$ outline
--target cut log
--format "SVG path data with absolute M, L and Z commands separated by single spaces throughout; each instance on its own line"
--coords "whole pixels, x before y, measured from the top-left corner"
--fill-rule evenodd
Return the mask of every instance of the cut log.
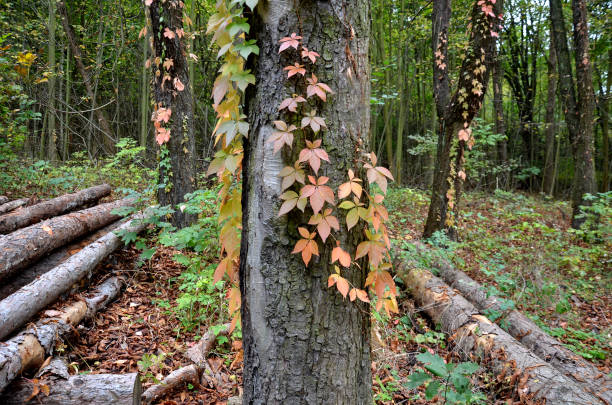
M 517 391 L 523 401 L 534 400 L 544 401 L 548 404 L 605 404 L 605 401 L 586 391 L 578 384 L 541 359 L 522 345 L 515 339 L 484 316 L 470 303 L 441 280 L 425 270 L 409 269 L 400 264 L 397 275 L 402 279 L 416 301 L 432 319 L 435 323 L 440 324 L 444 332 L 451 334 L 458 350 L 465 355 L 472 355 L 482 360 L 484 364 L 498 374 L 505 374 L 519 372 L 523 377 Z
M 0 346 L 0 393 L 4 390 L 18 375 L 27 370 L 41 365 L 46 355 L 52 354 L 56 342 L 66 336 L 85 318 L 94 314 L 119 294 L 123 282 L 119 278 L 114 277 L 107 280 L 87 299 L 78 301 L 66 307 L 55 317 L 42 319 L 35 324 Z
M 24 286 L 30 283 L 40 276 L 63 262 L 73 255 L 77 253 L 83 248 L 121 225 L 125 220 L 119 220 L 91 234 L 86 236 L 71 244 L 58 249 L 34 264 L 24 269 L 13 276 L 5 280 L 0 287 L 0 301 L 14 293 Z
M 122 244 L 121 239 L 113 232 L 109 232 L 42 276 L 0 302 L 0 339 L 4 338 L 26 322 L 39 311 L 55 301 L 59 296 L 70 289 L 72 285 L 92 273 L 99 263 Z M 116 231 L 140 232 L 146 225 L 142 219 L 143 214 L 135 216 L 129 221 L 119 227 Z
M 100 205 L 80 211 L 53 218 L 43 222 L 19 230 L 0 238 L 0 280 L 7 278 L 19 270 L 33 263 L 44 255 L 80 237 L 103 227 L 119 219 L 121 217 L 112 213 L 114 209 L 132 204 L 134 199 L 127 198 L 117 201 Z
M 9 198 L 5 196 L 0 196 L 0 205 L 4 204 L 9 201 Z
M 563 344 L 546 333 L 527 317 L 517 310 L 508 310 L 501 299 L 495 296 L 488 296 L 487 291 L 479 284 L 463 272 L 452 267 L 447 263 L 436 263 L 441 278 L 452 287 L 455 288 L 481 311 L 496 311 L 507 327 L 507 331 L 522 344 L 562 373 L 581 385 L 586 386 L 593 393 L 605 399 L 612 404 L 612 380 L 586 360 L 567 349 Z
M 110 404 L 123 405 L 137 405 L 141 404 L 142 387 L 138 373 L 122 374 L 91 374 L 70 376 L 66 364 L 61 359 L 53 359 L 49 365 L 39 372 L 36 384 L 32 380 L 21 378 L 12 383 L 0 397 L 0 403 L 7 405 L 39 404 L 44 405 L 106 405 Z M 36 388 L 38 393 L 34 398 L 30 397 Z M 43 391 L 45 386 L 49 389 L 48 395 Z
M 172 372 L 162 380 L 161 384 L 157 384 L 152 386 L 145 391 L 142 396 L 142 402 L 146 405 L 150 404 L 158 398 L 165 394 L 169 391 L 182 384 L 186 383 L 190 383 L 196 386 L 200 383 L 198 381 L 199 377 L 198 368 L 194 365 L 188 365 L 190 366 L 183 367 Z
M 210 328 L 205 334 L 197 343 L 186 351 L 185 356 L 200 368 L 203 368 L 207 365 L 206 358 L 209 353 L 215 345 L 217 336 L 228 336 L 232 325 L 229 323 L 223 325 L 216 335 Z
M 0 205 L 0 215 L 3 215 L 9 213 L 14 210 L 18 208 L 26 205 L 31 200 L 28 198 L 21 198 L 23 199 L 18 199 L 13 201 L 2 203 L 2 205 Z
M 12 232 L 17 229 L 33 224 L 45 219 L 69 212 L 84 205 L 93 203 L 97 201 L 101 198 L 111 193 L 111 187 L 107 184 L 95 186 L 72 194 L 67 194 L 29 207 L 0 217 L 0 234 L 6 234 Z

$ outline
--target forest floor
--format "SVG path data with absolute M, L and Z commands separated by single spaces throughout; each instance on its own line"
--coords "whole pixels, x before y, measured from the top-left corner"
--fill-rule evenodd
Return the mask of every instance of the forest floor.
M 411 242 L 420 238 L 428 202 L 427 192 L 411 189 L 392 189 L 387 197 L 394 257 L 403 257 L 414 266 L 432 268 L 427 264 L 438 257 L 450 261 L 496 294 L 513 301 L 518 308 L 576 353 L 593 362 L 606 374 L 611 373 L 612 339 L 612 249 L 610 241 L 586 243 L 584 236 L 569 230 L 570 207 L 568 203 L 529 195 L 499 191 L 493 194 L 467 193 L 462 204 L 462 219 L 459 225 L 460 241 L 453 243 L 439 236 L 429 240 L 432 254 L 415 253 Z M 154 233 L 142 239 L 149 248 L 157 247 L 152 256 L 142 262 L 141 251 L 133 245 L 118 252 L 105 261 L 95 277 L 100 281 L 111 273 L 123 274 L 127 281 L 127 288 L 120 297 L 90 323 L 78 328 L 78 337 L 58 349 L 67 356 L 75 373 L 123 373 L 140 371 L 145 388 L 157 382 L 170 372 L 191 362 L 183 354 L 211 327 L 228 321 L 223 285 L 211 283 L 217 252 L 214 192 L 209 192 L 199 231 L 191 238 L 198 239 L 197 253 L 161 246 Z M 426 404 L 424 388 L 410 389 L 405 387 L 408 377 L 423 366 L 415 358 L 421 352 L 436 353 L 448 362 L 460 363 L 460 356 L 453 349 L 452 339 L 437 330 L 408 296 L 400 297 L 400 313 L 389 318 L 382 314 L 374 313 L 373 387 L 376 404 Z M 239 394 L 241 383 L 241 337 L 238 330 L 230 339 L 221 336 L 209 360 L 213 370 L 221 372 L 221 380 L 216 387 L 183 386 L 166 395 L 156 404 L 223 404 L 228 398 Z M 516 399 L 515 385 L 511 384 L 510 376 L 501 379 L 481 369 L 471 377 L 475 403 L 500 404 Z M 59 308 L 63 303 L 59 302 L 49 309 Z

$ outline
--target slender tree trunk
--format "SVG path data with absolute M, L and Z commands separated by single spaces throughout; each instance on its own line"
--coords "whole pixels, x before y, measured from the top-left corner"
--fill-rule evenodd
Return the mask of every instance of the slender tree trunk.
M 141 74 L 140 108 L 140 133 L 139 140 L 140 146 L 146 149 L 147 145 L 148 131 L 148 123 L 150 119 L 149 110 L 150 86 L 147 65 L 149 45 L 149 34 L 147 33 L 143 38 L 143 64 Z
M 431 237 L 434 232 L 444 229 L 451 239 L 456 238 L 456 224 L 459 198 L 465 175 L 463 168 L 465 150 L 473 140 L 469 126 L 481 107 L 486 91 L 495 43 L 495 35 L 499 30 L 502 1 L 487 5 L 475 1 L 471 13 L 472 28 L 468 48 L 460 70 L 457 88 L 450 101 L 442 122 L 444 138 L 439 141 L 432 195 L 424 232 L 424 238 Z M 483 7 L 491 6 L 491 11 L 497 17 L 492 17 L 484 13 Z M 441 66 L 433 58 L 435 65 Z
M 83 79 L 87 94 L 91 100 L 95 100 L 94 92 L 91 83 L 91 78 L 86 69 L 83 63 L 81 50 L 76 40 L 74 32 L 70 23 L 69 16 L 64 1 L 58 1 L 57 6 L 57 10 L 62 18 L 62 24 L 78 69 L 80 74 Z M 102 108 L 96 108 L 95 113 L 99 127 L 98 129 L 102 132 L 104 137 L 114 138 L 111 128 Z
M 183 3 L 175 0 L 167 1 L 154 0 L 149 8 L 151 24 L 151 34 L 153 38 L 152 66 L 153 70 L 153 93 L 157 111 L 163 108 L 171 111 L 170 120 L 170 140 L 162 146 L 159 170 L 160 188 L 157 195 L 159 203 L 163 205 L 170 205 L 176 210 L 171 219 L 172 224 L 180 228 L 190 225 L 198 218 L 194 215 L 185 213 L 177 207 L 184 199 L 185 195 L 194 191 L 195 187 L 195 148 L 193 103 L 189 80 L 188 66 L 184 51 L 184 44 L 182 39 L 183 21 Z M 172 61 L 171 66 L 162 64 L 167 61 Z M 168 35 L 171 31 L 175 35 Z
M 584 194 L 596 192 L 593 153 L 593 92 L 590 63 L 586 4 L 583 0 L 572 0 L 574 32 L 574 42 L 576 69 L 576 81 L 573 77 L 561 0 L 550 0 L 550 15 L 556 49 L 559 74 L 559 89 L 565 112 L 565 116 L 568 129 L 574 163 L 574 174 L 572 188 L 572 227 L 577 228 L 583 223 L 584 219 L 576 218 L 580 206 L 585 205 Z
M 251 35 L 258 40 L 260 54 L 252 68 L 256 76 L 256 88 L 246 97 L 251 130 L 245 145 L 243 188 L 243 226 L 240 261 L 241 314 L 244 346 L 244 404 L 371 404 L 370 318 L 367 306 L 355 305 L 327 287 L 327 280 L 333 269 L 330 260 L 332 245 L 329 241 L 319 250 L 320 256 L 306 269 L 300 257 L 290 253 L 296 240 L 296 219 L 300 224 L 304 218 L 277 217 L 281 192 L 279 172 L 288 162 L 267 143 L 274 131 L 272 121 L 278 117 L 278 104 L 294 90 L 286 88 L 283 66 L 289 63 L 278 52 L 279 39 L 295 32 L 303 36 L 304 46 L 321 53 L 324 65 L 316 69 L 318 79 L 329 84 L 335 92 L 321 108 L 318 114 L 325 118 L 328 128 L 321 136 L 332 163 L 323 167 L 323 175 L 328 176 L 332 188 L 345 181 L 347 169 L 353 167 L 367 141 L 369 126 L 370 77 L 368 56 L 370 20 L 368 0 L 356 0 L 349 5 L 339 0 L 294 3 L 278 0 L 271 0 L 259 5 L 251 24 Z M 339 238 L 342 245 L 353 249 L 362 238 L 361 232 L 343 232 Z M 352 270 L 347 276 L 354 285 L 364 285 L 366 270 L 363 266 Z
M 71 88 L 71 84 L 70 47 L 66 45 L 66 54 L 65 59 L 66 63 L 65 74 L 65 106 L 64 108 L 66 111 L 64 118 L 64 132 L 61 144 L 62 155 L 65 160 L 68 160 L 69 156 L 70 135 L 69 130 L 70 119 L 70 115 L 68 111 L 68 107 L 70 104 Z
M 549 57 L 547 61 L 548 70 L 547 97 L 546 111 L 545 115 L 546 127 L 545 131 L 546 135 L 545 146 L 545 161 L 543 177 L 542 190 L 546 195 L 552 195 L 555 166 L 554 157 L 556 128 L 555 117 L 555 107 L 557 84 L 557 76 L 556 69 L 557 61 L 554 42 L 554 36 L 551 34 L 551 43 L 549 49 Z
M 49 0 L 49 14 L 48 29 L 49 33 L 48 54 L 48 62 L 50 75 L 48 79 L 48 106 L 49 116 L 47 142 L 47 160 L 52 161 L 57 160 L 57 153 L 56 140 L 57 136 L 56 131 L 56 119 L 55 101 L 56 93 L 55 89 L 56 79 L 56 60 L 55 56 L 56 40 L 56 0 Z
M 602 136 L 602 147 L 603 151 L 602 162 L 602 185 L 601 192 L 607 192 L 610 188 L 609 165 L 610 142 L 609 144 L 609 104 L 610 90 L 612 82 L 612 49 L 608 49 L 608 71 L 606 81 L 606 88 L 605 95 L 602 93 L 602 114 L 601 118 Z
M 493 76 L 493 103 L 495 118 L 495 129 L 496 133 L 505 136 L 506 130 L 505 126 L 503 101 L 503 70 L 500 53 L 496 50 L 494 55 Z M 505 171 L 508 163 L 507 141 L 504 139 L 497 142 L 497 164 L 504 168 L 498 181 L 502 183 L 502 188 L 506 188 L 508 185 L 508 177 L 509 173 Z

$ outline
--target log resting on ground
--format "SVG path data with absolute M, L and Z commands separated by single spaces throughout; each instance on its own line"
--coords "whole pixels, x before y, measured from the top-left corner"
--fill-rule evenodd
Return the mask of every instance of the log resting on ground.
M 478 283 L 463 272 L 454 268 L 448 263 L 436 263 L 436 267 L 439 271 L 440 277 L 453 288 L 455 288 L 481 311 L 496 311 L 505 324 L 508 332 L 522 344 L 562 373 L 581 385 L 588 387 L 588 390 L 605 399 L 612 404 L 612 380 L 586 360 L 567 349 L 563 344 L 546 333 L 532 321 L 520 312 L 513 309 L 509 310 L 501 298 L 494 296 L 489 296 L 486 290 Z
M 146 405 L 150 404 L 155 400 L 181 384 L 186 383 L 191 383 L 196 386 L 199 384 L 198 378 L 199 374 L 198 369 L 195 365 L 188 365 L 190 366 L 183 367 L 172 372 L 162 380 L 161 384 L 154 385 L 147 389 L 142 395 L 142 402 Z
M 4 204 L 9 201 L 9 198 L 5 196 L 0 196 L 0 205 Z
M 53 252 L 39 261 L 17 273 L 12 277 L 6 279 L 0 287 L 0 301 L 14 293 L 24 286 L 30 283 L 40 276 L 63 262 L 73 255 L 77 253 L 83 248 L 120 226 L 126 220 L 122 219 L 115 222 L 99 230 Z
M 61 196 L 29 207 L 0 217 L 0 234 L 6 234 L 12 232 L 17 229 L 33 224 L 45 219 L 69 212 L 82 206 L 96 202 L 101 198 L 111 193 L 111 187 L 107 184 L 96 186 L 74 193 Z
M 133 199 L 127 198 L 121 200 L 96 206 L 76 212 L 53 218 L 43 222 L 19 230 L 0 238 L 0 280 L 7 278 L 21 269 L 33 263 L 44 255 L 80 237 L 103 227 L 119 219 L 120 216 L 112 214 L 113 209 L 133 204 Z
M 26 322 L 39 311 L 55 301 L 59 296 L 70 289 L 72 285 L 92 273 L 97 265 L 120 246 L 124 242 L 113 232 L 109 232 L 37 279 L 0 302 L 0 339 L 4 338 Z M 124 230 L 139 233 L 146 225 L 142 219 L 144 215 L 140 214 L 135 216 L 116 230 L 119 231 Z
M 441 280 L 425 270 L 410 269 L 402 264 L 398 269 L 398 275 L 403 281 L 420 307 L 447 333 L 452 335 L 457 348 L 466 356 L 473 355 L 481 360 L 496 373 L 509 375 L 519 371 L 524 378 L 520 379 L 522 383 L 517 391 L 523 400 L 544 400 L 548 404 L 606 404 L 603 400 L 583 389 L 583 387 L 564 375 L 523 346 L 515 339 L 484 316 L 470 303 Z
M 3 215 L 8 213 L 14 210 L 27 204 L 31 200 L 28 198 L 23 198 L 16 200 L 12 201 L 3 203 L 0 206 L 0 215 Z M 2 219 L 0 216 L 0 220 Z
M 4 390 L 16 377 L 25 371 L 40 366 L 46 356 L 52 354 L 56 342 L 66 336 L 84 319 L 92 316 L 118 295 L 124 282 L 118 278 L 114 277 L 108 279 L 98 287 L 91 297 L 76 302 L 66 307 L 55 317 L 42 319 L 35 324 L 0 346 L 0 393 Z
M 106 405 L 110 404 L 121 405 L 141 405 L 141 383 L 138 373 L 120 374 L 101 374 L 69 375 L 66 364 L 63 360 L 54 358 L 49 365 L 43 368 L 37 375 L 39 389 L 45 385 L 50 390 L 48 395 L 41 389 L 35 397 L 29 400 L 35 387 L 34 382 L 28 379 L 21 378 L 12 383 L 0 397 L 0 403 L 7 405 L 37 404 L 42 405 Z

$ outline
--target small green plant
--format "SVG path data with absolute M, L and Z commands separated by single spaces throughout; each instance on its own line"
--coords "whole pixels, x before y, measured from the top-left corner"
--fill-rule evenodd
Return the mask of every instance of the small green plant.
M 587 204 L 580 207 L 580 213 L 577 218 L 585 220 L 579 230 L 574 230 L 575 234 L 587 242 L 592 243 L 597 243 L 612 242 L 612 190 L 605 193 L 599 193 L 594 195 L 590 194 L 585 194 L 584 199 Z
M 159 384 L 160 380 L 155 376 L 157 375 L 153 373 L 158 373 L 162 371 L 165 366 L 164 362 L 168 355 L 172 355 L 172 353 L 165 353 L 163 352 L 157 355 L 153 354 L 144 354 L 141 360 L 137 362 L 138 368 L 141 374 L 141 381 L 152 380 L 155 384 Z
M 439 356 L 428 352 L 424 352 L 416 356 L 417 360 L 423 364 L 425 369 L 416 372 L 410 375 L 405 387 L 409 389 L 414 389 L 421 386 L 426 386 L 425 393 L 426 398 L 429 402 L 437 396 L 444 400 L 443 404 L 473 404 L 480 403 L 485 397 L 472 391 L 472 385 L 468 376 L 476 372 L 480 368 L 477 364 L 470 362 L 464 362 L 457 364 L 451 362 L 447 363 Z

